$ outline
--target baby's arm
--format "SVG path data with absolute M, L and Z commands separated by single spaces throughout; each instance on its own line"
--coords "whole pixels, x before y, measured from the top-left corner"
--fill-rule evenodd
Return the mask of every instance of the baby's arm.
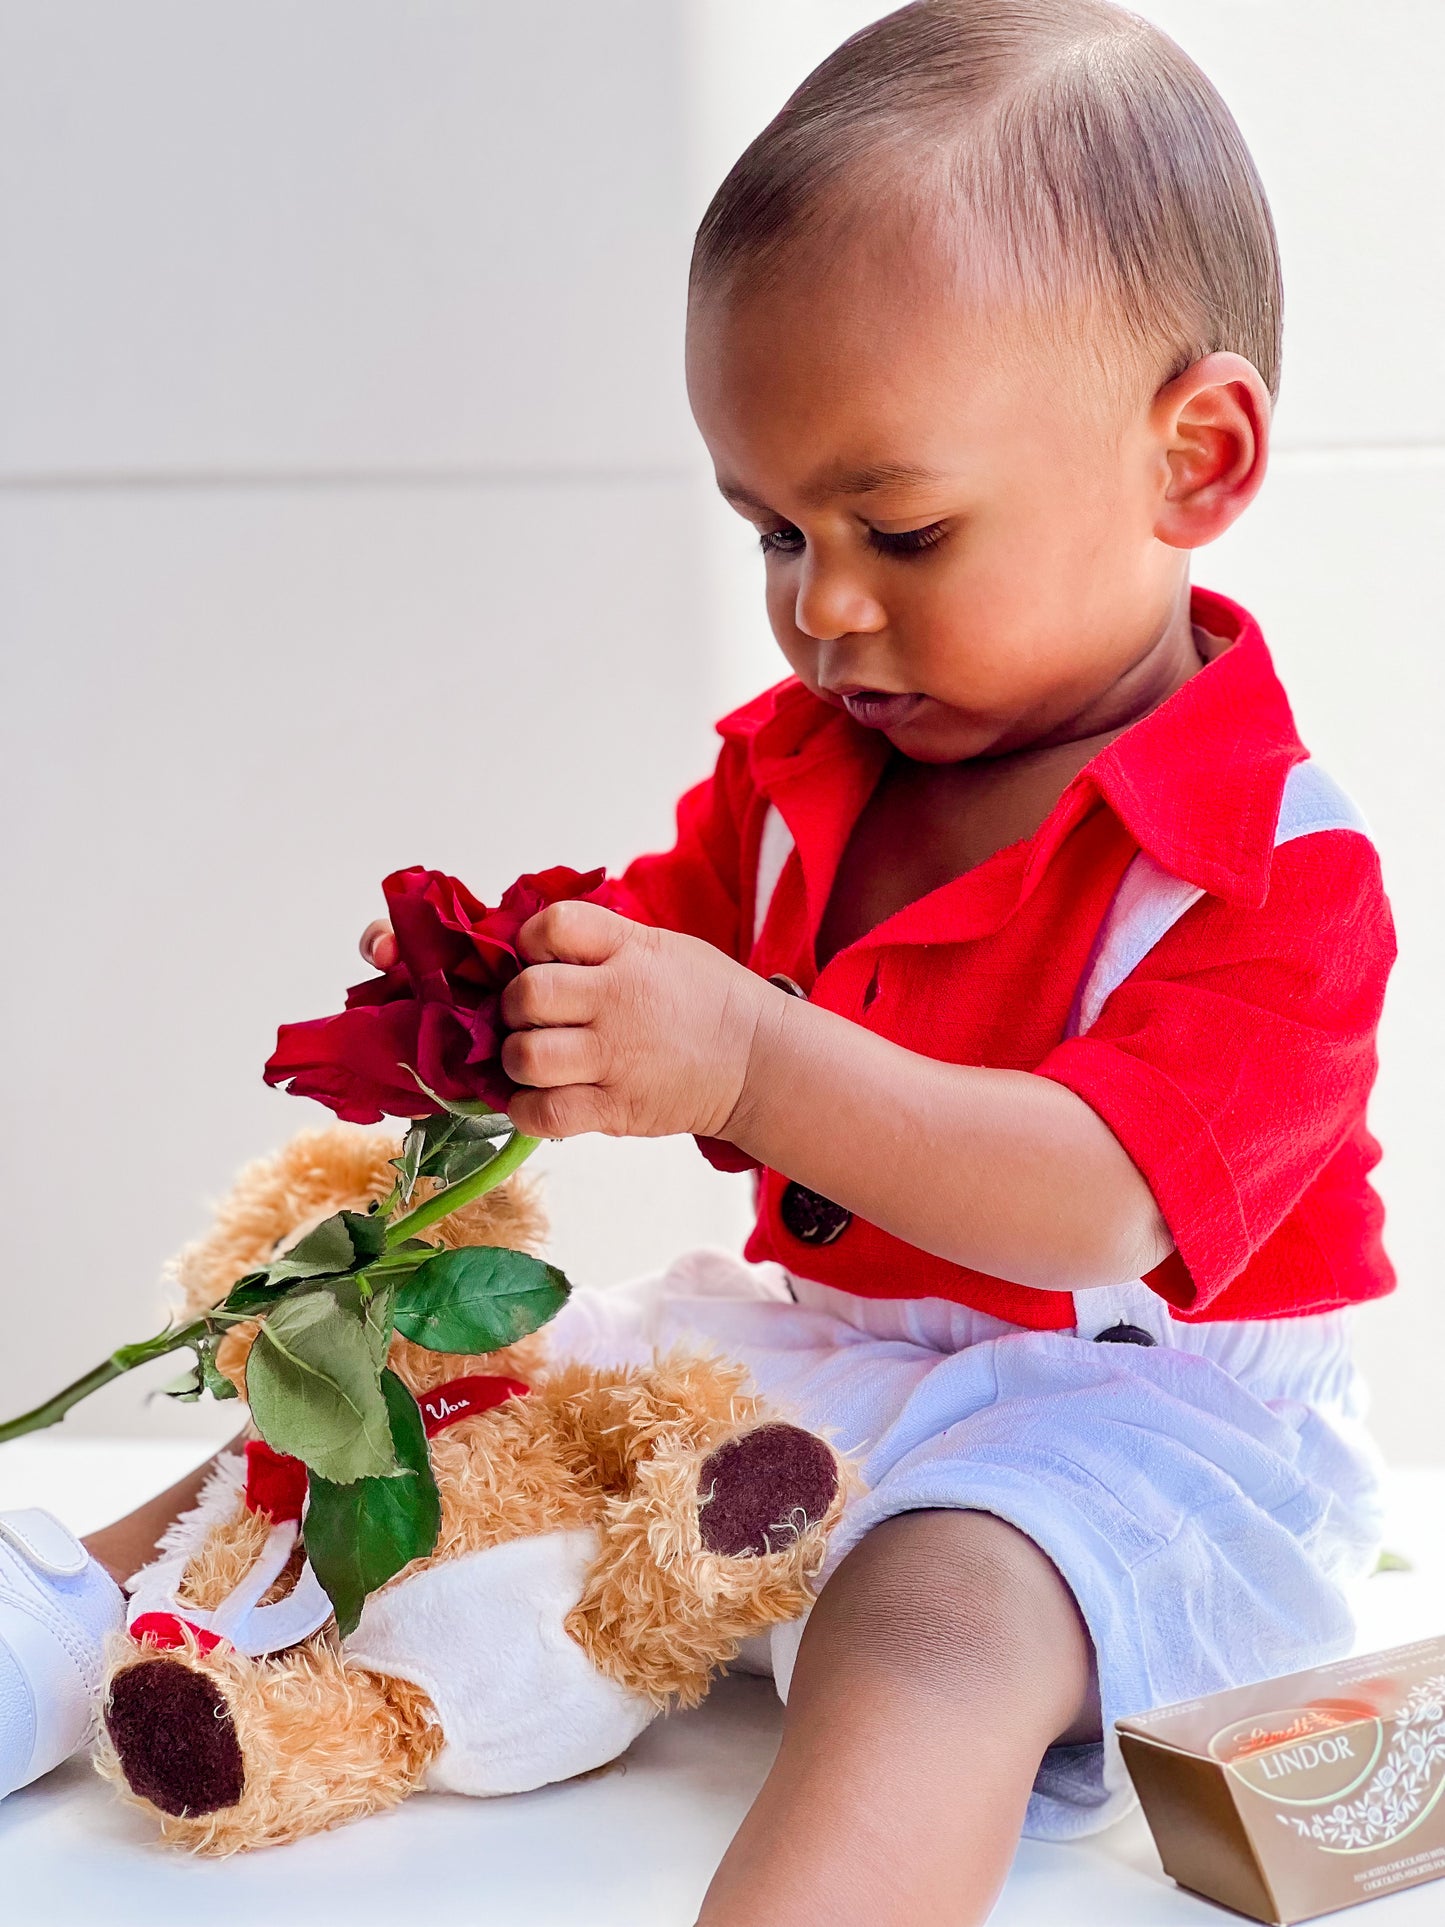
M 596 905 L 568 902 L 544 911 L 522 931 L 519 948 L 532 964 L 506 989 L 502 1013 L 513 1031 L 502 1052 L 506 1072 L 523 1086 L 510 1109 L 519 1128 L 542 1136 L 695 1134 L 721 1138 L 917 1247 L 997 1277 L 1046 1290 L 1121 1283 L 1154 1268 L 1170 1251 L 1169 1235 L 1145 1180 L 1096 1111 L 1063 1086 L 1029 1073 L 950 1065 L 904 1049 L 831 1012 L 789 996 L 700 940 L 630 922 Z

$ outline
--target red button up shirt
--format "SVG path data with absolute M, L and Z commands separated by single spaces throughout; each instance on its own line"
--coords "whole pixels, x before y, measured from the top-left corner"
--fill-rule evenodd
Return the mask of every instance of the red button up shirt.
M 1323 831 L 1274 847 L 1285 777 L 1307 755 L 1257 623 L 1225 598 L 1196 591 L 1194 621 L 1229 645 L 1160 708 L 1116 739 L 1073 779 L 1037 833 L 901 910 L 818 969 L 813 947 L 845 845 L 889 754 L 886 742 L 789 679 L 724 720 L 716 773 L 681 800 L 675 848 L 637 861 L 612 889 L 616 908 L 643 921 L 700 936 L 760 974 L 787 973 L 819 1004 L 911 1050 L 948 1062 L 1035 1072 L 1071 1088 L 1107 1122 L 1149 1184 L 1177 1248 L 1148 1280 L 1183 1320 L 1266 1318 L 1318 1312 L 1385 1294 L 1394 1280 L 1380 1241 L 1382 1210 L 1367 1177 L 1380 1155 L 1364 1119 L 1376 1067 L 1376 1028 L 1395 941 L 1374 847 L 1356 831 Z M 856 1217 L 830 1246 L 800 1244 L 778 1213 L 786 1175 L 765 1170 L 748 1255 L 857 1295 L 953 1299 L 1034 1330 L 1073 1327 L 1072 1296 L 1015 1285 L 931 1255 Z M 1205 893 L 1111 996 L 1087 1035 L 1065 1035 L 1092 945 L 1126 868 L 1139 850 Z M 760 843 L 771 804 L 794 840 L 755 940 Z M 716 1163 L 740 1167 L 729 1147 L 706 1147 Z

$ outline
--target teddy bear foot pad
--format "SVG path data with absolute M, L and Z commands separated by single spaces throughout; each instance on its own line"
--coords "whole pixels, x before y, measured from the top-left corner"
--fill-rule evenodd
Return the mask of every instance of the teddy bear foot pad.
M 126 1669 L 114 1680 L 105 1717 L 110 1738 L 132 1791 L 168 1816 L 200 1816 L 238 1805 L 246 1787 L 243 1755 L 225 1695 L 211 1678 L 182 1662 L 157 1657 Z
M 835 1455 L 819 1437 L 790 1424 L 776 1421 L 755 1428 L 721 1446 L 704 1461 L 699 1474 L 699 1537 L 705 1550 L 730 1557 L 766 1555 L 787 1545 L 796 1535 L 826 1518 L 838 1490 L 839 1474 Z

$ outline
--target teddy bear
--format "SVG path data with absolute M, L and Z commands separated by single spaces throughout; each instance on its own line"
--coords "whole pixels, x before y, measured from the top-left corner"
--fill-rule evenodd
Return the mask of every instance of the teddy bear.
M 746 1638 L 803 1614 L 850 1479 L 830 1444 L 763 1406 L 736 1365 L 711 1357 L 663 1356 L 644 1368 L 606 1370 L 548 1359 L 545 1331 L 483 1358 L 438 1354 L 393 1334 L 388 1361 L 420 1406 L 442 1508 L 437 1547 L 368 1598 L 354 1631 L 344 1639 L 303 1552 L 304 1469 L 245 1434 L 217 1462 L 195 1506 L 168 1531 L 153 1561 L 130 1582 L 127 1628 L 110 1654 L 97 1766 L 125 1797 L 155 1815 L 163 1839 L 211 1855 L 280 1843 L 378 1811 L 423 1788 L 496 1796 L 587 1773 L 617 1758 L 660 1712 L 697 1704 Z M 189 1316 L 218 1304 L 232 1285 L 341 1207 L 362 1210 L 392 1187 L 399 1144 L 385 1134 L 342 1125 L 308 1133 L 243 1172 L 206 1235 L 173 1268 Z M 499 1245 L 535 1251 L 545 1232 L 535 1187 L 517 1177 L 438 1222 L 427 1235 L 440 1246 Z M 215 1363 L 242 1395 L 253 1324 L 227 1333 Z

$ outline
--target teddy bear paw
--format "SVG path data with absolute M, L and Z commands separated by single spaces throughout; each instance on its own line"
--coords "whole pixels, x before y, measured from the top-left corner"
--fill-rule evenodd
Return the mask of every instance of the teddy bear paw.
M 824 1522 L 837 1496 L 841 1479 L 837 1460 L 829 1445 L 812 1433 L 783 1421 L 768 1422 L 725 1443 L 706 1458 L 698 1473 L 699 1536 L 703 1549 L 726 1557 L 759 1556 L 788 1548 L 807 1530 Z
M 245 1787 L 244 1760 L 229 1705 L 217 1682 L 196 1668 L 176 1660 L 158 1657 L 127 1667 L 112 1679 L 104 1721 L 120 1767 L 133 1793 L 165 1815 L 195 1818 L 239 1804 Z

